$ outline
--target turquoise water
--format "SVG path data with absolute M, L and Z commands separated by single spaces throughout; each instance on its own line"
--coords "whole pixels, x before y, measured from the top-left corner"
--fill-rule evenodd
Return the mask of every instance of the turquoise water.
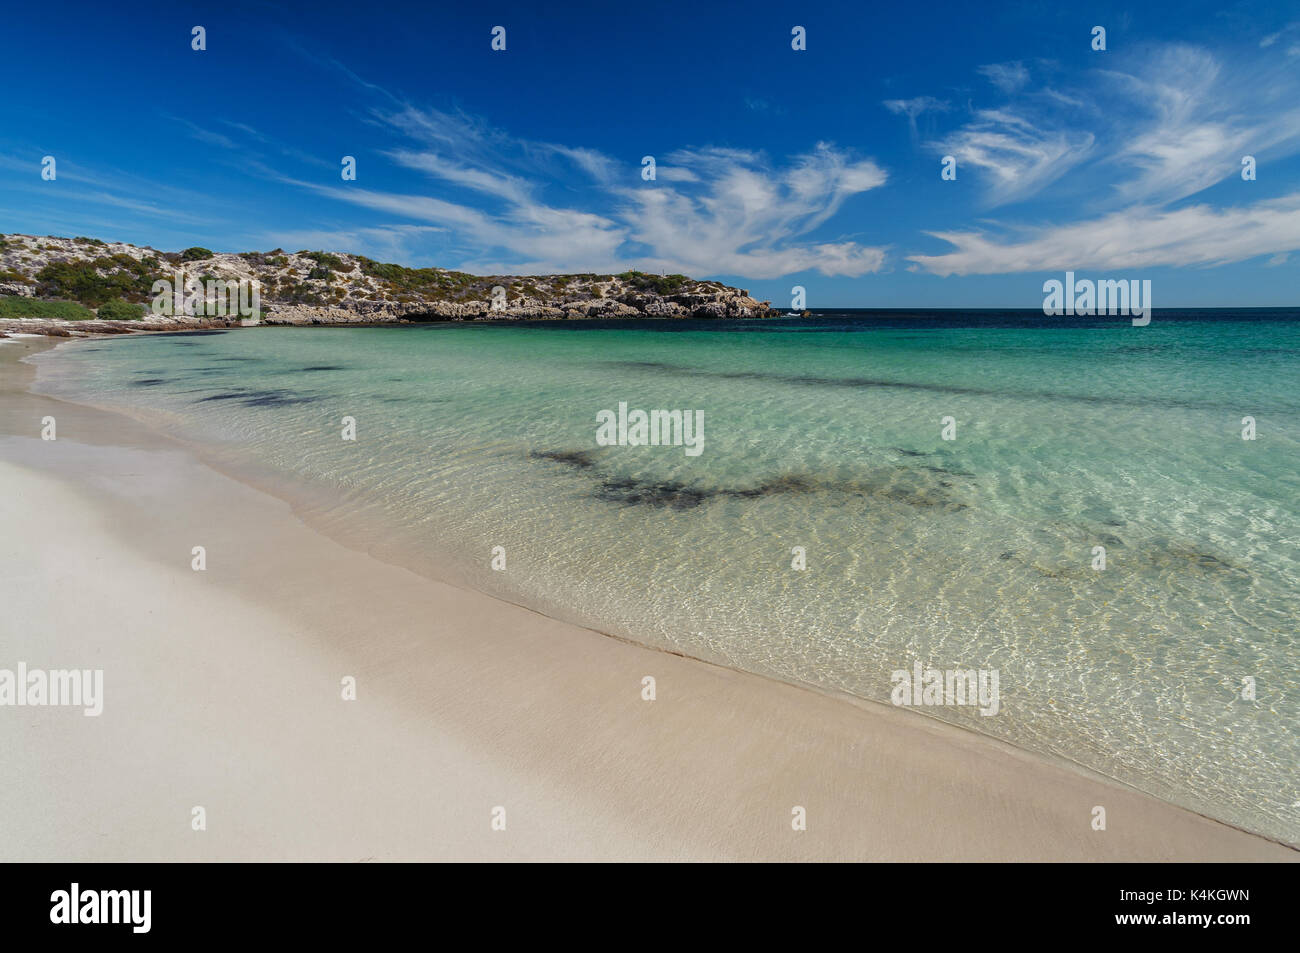
M 1300 589 L 1300 312 L 1159 312 L 1145 329 L 1121 319 L 1070 320 L 1033 314 L 830 314 L 797 321 L 258 329 L 188 336 L 144 336 L 74 344 L 40 356 L 40 390 L 142 414 L 234 465 L 256 465 L 300 489 L 306 517 L 319 527 L 406 564 L 620 636 L 762 674 L 888 702 L 894 669 L 997 669 L 1002 708 L 988 718 L 969 707 L 931 707 L 924 713 L 1089 767 L 1187 807 L 1293 843 L 1300 841 L 1297 641 Z M 634 408 L 702 411 L 705 443 L 698 457 L 677 446 L 598 446 L 595 415 L 622 402 Z M 341 440 L 342 417 L 356 418 L 357 440 Z M 1258 439 L 1241 439 L 1244 416 L 1257 419 Z M 807 570 L 791 569 L 793 546 L 806 549 Z M 506 571 L 490 569 L 494 546 L 505 547 Z M 955 440 L 941 439 L 942 418 L 955 418 Z M 1093 569 L 1094 546 L 1106 547 L 1106 570 Z M 1255 678 L 1257 700 L 1240 697 L 1245 677 Z

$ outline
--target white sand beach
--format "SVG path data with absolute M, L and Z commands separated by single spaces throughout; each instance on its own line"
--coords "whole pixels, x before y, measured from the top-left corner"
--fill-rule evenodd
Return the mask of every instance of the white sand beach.
M 125 417 L 25 393 L 32 372 L 15 357 L 46 343 L 16 338 L 0 349 L 0 667 L 103 669 L 103 714 L 58 707 L 0 707 L 0 860 L 122 861 L 187 860 L 428 860 L 1295 861 L 1297 851 L 1092 775 L 907 711 L 830 696 L 624 642 L 398 568 L 324 537 L 300 521 L 287 503 L 215 471 L 188 452 Z M 58 440 L 40 440 L 40 419 L 57 416 Z M 206 547 L 206 571 L 191 570 L 192 548 Z M 356 677 L 357 700 L 341 699 L 343 677 Z M 807 830 L 791 830 L 794 807 L 806 809 Z M 1104 832 L 1090 826 L 1095 805 L 1107 811 Z M 646 675 L 656 678 L 656 700 L 640 697 Z M 205 808 L 206 831 L 190 827 L 195 806 Z M 491 827 L 496 807 L 505 807 L 505 831 Z

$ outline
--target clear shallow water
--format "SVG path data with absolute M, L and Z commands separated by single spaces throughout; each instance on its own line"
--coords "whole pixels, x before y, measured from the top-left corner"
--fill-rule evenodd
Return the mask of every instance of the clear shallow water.
M 1158 312 L 1146 329 L 1120 318 L 1058 319 L 1035 313 L 833 313 L 802 320 L 255 330 L 187 336 L 139 336 L 65 347 L 41 355 L 40 390 L 148 415 L 173 433 L 321 492 L 304 497 L 311 522 L 406 564 L 611 633 L 763 674 L 888 702 L 891 671 L 912 667 L 998 669 L 1002 711 L 984 718 L 972 708 L 926 708 L 926 713 L 1102 772 L 1193 809 L 1294 843 L 1300 840 L 1300 687 L 1296 667 L 1300 596 L 1300 312 Z M 704 452 L 692 458 L 679 447 L 597 447 L 596 414 L 623 401 L 632 408 L 703 410 Z M 491 547 L 506 547 L 507 572 L 490 571 Z M 357 419 L 357 442 L 340 440 L 343 415 Z M 808 571 L 790 569 L 793 546 L 806 547 Z M 1243 416 L 1257 418 L 1258 440 L 1241 440 Z M 956 440 L 941 440 L 941 417 L 956 418 Z M 1258 701 L 1240 699 L 1245 676 L 1256 678 Z M 1095 545 L 1107 547 L 1107 570 L 1091 568 Z

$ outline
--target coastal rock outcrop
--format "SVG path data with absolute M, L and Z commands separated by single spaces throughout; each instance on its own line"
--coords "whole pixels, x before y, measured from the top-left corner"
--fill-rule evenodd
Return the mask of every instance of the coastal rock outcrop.
M 0 234 L 0 330 L 47 334 L 42 328 L 64 328 L 74 333 L 214 327 L 235 327 L 242 324 L 303 325 L 376 324 L 446 321 L 537 320 L 585 320 L 639 318 L 758 318 L 773 314 L 768 303 L 751 298 L 746 290 L 681 275 L 652 275 L 634 271 L 613 275 L 478 276 L 442 268 L 413 268 L 374 261 L 364 256 L 316 251 L 220 253 L 197 247 L 174 252 L 89 238 L 64 238 Z M 201 281 L 206 291 L 199 315 L 159 316 L 148 310 L 157 280 L 174 286 L 178 278 Z M 231 283 L 258 289 L 256 321 L 209 307 L 220 299 L 212 284 Z M 123 321 L 137 306 L 142 319 Z

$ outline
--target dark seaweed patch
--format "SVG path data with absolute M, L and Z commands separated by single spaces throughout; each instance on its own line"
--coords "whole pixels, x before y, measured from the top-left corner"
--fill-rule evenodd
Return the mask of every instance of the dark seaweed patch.
M 595 464 L 591 450 L 560 450 L 556 451 L 532 451 L 529 456 L 536 459 L 544 459 L 569 465 L 581 469 L 591 469 Z
M 936 473 L 952 476 L 967 477 L 972 477 L 975 475 L 967 471 L 954 470 L 936 466 L 931 466 L 927 465 L 918 468 L 926 471 Z
M 863 480 L 833 480 L 793 473 L 773 477 L 751 486 L 713 487 L 613 475 L 598 469 L 595 452 L 585 449 L 530 451 L 529 458 L 559 463 L 581 471 L 592 471 L 597 483 L 594 493 L 597 499 L 627 505 L 642 505 L 679 510 L 695 508 L 713 499 L 751 500 L 776 495 L 808 494 L 816 492 L 831 493 L 898 502 L 917 507 L 936 507 L 947 510 L 964 510 L 968 504 L 953 499 L 946 491 L 954 486 L 951 482 L 923 476 L 916 469 L 900 466 L 884 471 L 878 470 Z M 940 473 L 951 473 L 939 468 L 923 468 Z
M 161 385 L 167 381 L 163 378 L 150 378 L 146 379 L 135 380 L 130 382 L 132 386 L 154 386 Z
M 244 401 L 244 405 L 252 407 L 282 406 L 312 402 L 318 399 L 314 397 L 288 396 L 273 394 L 267 394 L 254 397 Z
M 810 492 L 815 489 L 815 484 L 807 479 L 793 475 L 786 475 L 767 481 L 751 488 L 739 489 L 723 489 L 718 494 L 740 499 L 749 499 L 784 493 L 791 494 L 798 494 Z
M 822 481 L 797 475 L 783 475 L 750 487 L 716 488 L 692 486 L 675 481 L 652 481 L 633 478 L 603 479 L 595 493 L 597 499 L 628 505 L 644 505 L 682 510 L 694 508 L 714 499 L 748 500 L 777 495 L 791 495 L 824 492 L 888 500 L 918 507 L 938 507 L 949 510 L 966 509 L 967 505 L 947 497 L 905 487 L 857 481 Z
M 682 367 L 662 362 L 648 361 L 611 361 L 605 363 L 610 366 L 640 369 L 667 370 L 677 372 L 685 371 Z
M 717 496 L 717 491 L 696 489 L 677 482 L 652 482 L 629 478 L 603 481 L 595 493 L 597 499 L 628 505 L 645 505 L 657 508 L 670 508 L 676 510 L 690 509 L 700 505 L 713 496 Z
M 313 366 L 308 366 L 301 369 L 303 371 L 333 371 L 346 369 L 341 365 L 315 365 Z
M 196 401 L 196 403 L 219 401 L 237 401 L 248 407 L 283 406 L 311 402 L 318 399 L 314 397 L 295 396 L 290 392 L 282 390 L 264 390 L 259 391 L 225 392 L 206 396 Z
M 1158 567 L 1171 568 L 1188 568 L 1208 573 L 1220 574 L 1249 581 L 1253 575 L 1245 568 L 1234 564 L 1224 559 L 1201 550 L 1192 544 L 1157 537 L 1152 543 L 1155 548 L 1148 554 L 1149 561 Z
M 664 371 L 680 375 L 729 380 L 764 380 L 804 386 L 837 387 L 860 389 L 882 388 L 965 396 L 1006 397 L 1022 397 L 1106 405 L 1139 406 L 1164 406 L 1181 408 L 1222 410 L 1224 406 L 1212 402 L 1150 395 L 1084 394 L 1066 394 L 1041 390 L 1009 391 L 991 387 L 950 385 L 858 377 L 839 378 L 807 375 L 793 375 L 761 371 L 720 371 L 658 362 L 610 361 L 605 366 L 629 369 Z
M 1223 572 L 1245 576 L 1249 578 L 1249 572 L 1213 555 L 1194 550 L 1175 547 L 1168 550 L 1164 556 L 1183 561 L 1198 569 L 1211 572 Z M 1156 562 L 1163 562 L 1167 559 L 1158 558 Z

